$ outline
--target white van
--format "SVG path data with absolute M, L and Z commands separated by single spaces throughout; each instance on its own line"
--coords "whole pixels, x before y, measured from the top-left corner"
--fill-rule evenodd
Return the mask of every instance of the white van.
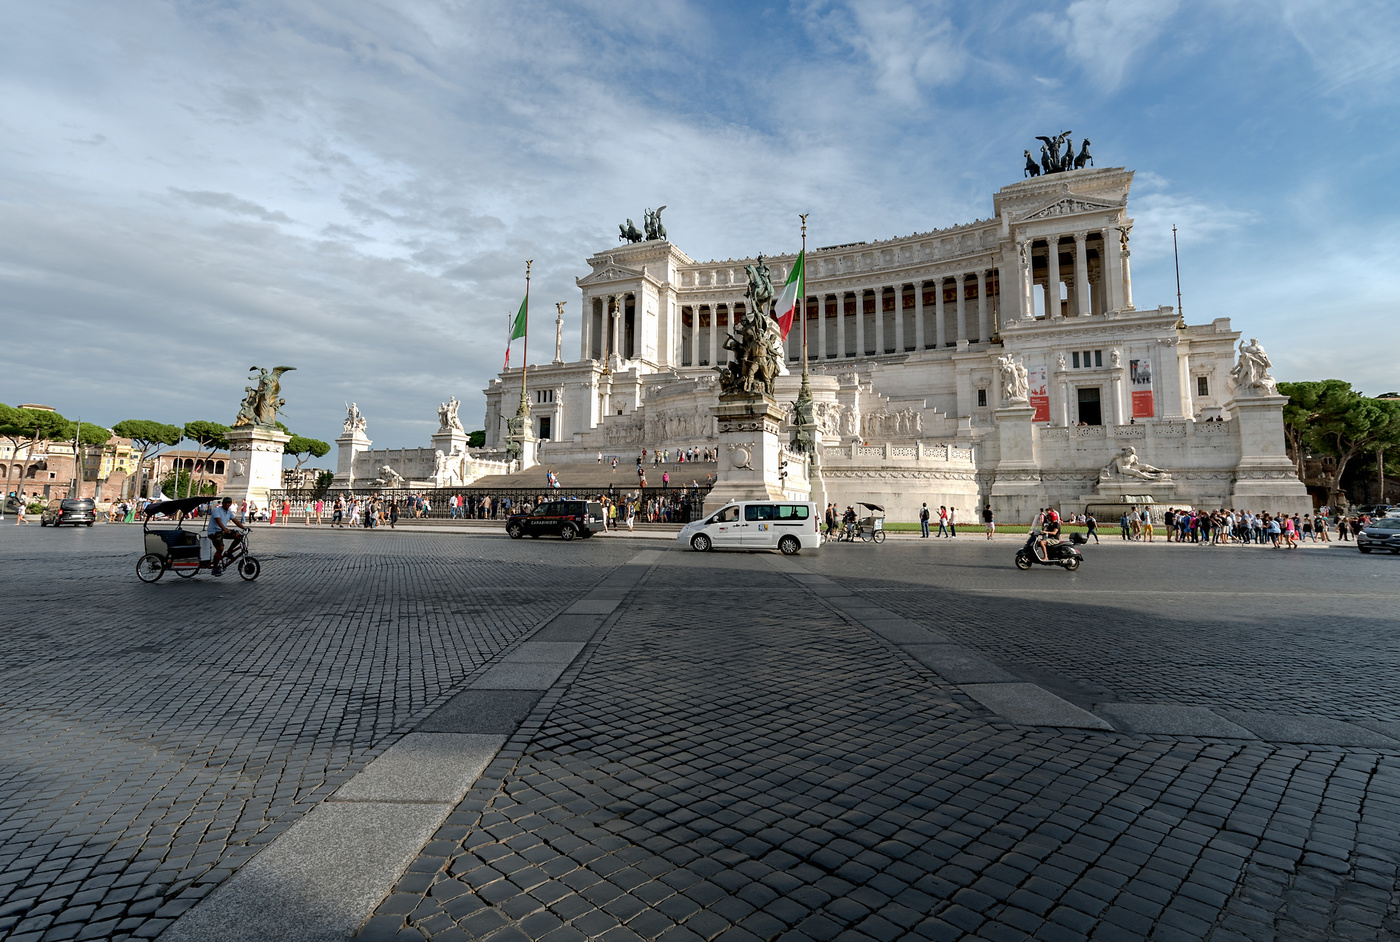
M 678 535 L 677 541 L 698 551 L 729 548 L 759 550 L 779 549 L 785 555 L 793 555 L 804 549 L 818 549 L 821 544 L 821 516 L 815 502 L 756 500 L 731 503 L 701 519 L 687 524 Z

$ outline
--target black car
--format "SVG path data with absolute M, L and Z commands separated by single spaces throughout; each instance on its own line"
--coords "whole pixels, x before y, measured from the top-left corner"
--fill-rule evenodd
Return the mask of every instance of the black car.
M 1368 523 L 1356 537 L 1357 547 L 1361 553 L 1368 554 L 1374 551 L 1387 551 L 1400 556 L 1400 517 L 1384 517 Z
M 41 526 L 58 526 L 69 524 L 74 526 L 85 525 L 91 527 L 94 523 L 96 518 L 94 501 L 90 499 L 55 499 L 51 500 L 42 513 L 40 520 Z
M 543 503 L 528 514 L 513 514 L 507 519 L 506 532 L 512 539 L 518 539 L 526 535 L 536 538 L 546 534 L 559 536 L 566 541 L 572 540 L 576 537 L 589 537 L 603 528 L 603 507 L 600 502 L 579 500 L 557 500 Z

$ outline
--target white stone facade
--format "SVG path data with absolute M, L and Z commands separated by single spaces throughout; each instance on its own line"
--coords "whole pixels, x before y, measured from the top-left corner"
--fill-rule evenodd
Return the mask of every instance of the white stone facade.
M 826 493 L 842 505 L 878 492 L 892 501 L 891 519 L 912 519 L 920 503 L 957 503 L 967 521 L 983 501 L 1014 520 L 1049 502 L 1072 511 L 1100 496 L 1099 476 L 1125 442 L 1133 444 L 1146 463 L 1172 471 L 1171 501 L 1203 507 L 1237 506 L 1236 493 L 1251 509 L 1298 510 L 1307 504 L 1301 482 L 1281 478 L 1282 437 L 1240 428 L 1229 385 L 1238 338 L 1226 317 L 1187 327 L 1171 307 L 1136 308 L 1132 297 L 1128 199 L 1133 173 L 1120 167 L 1070 171 L 1014 183 L 994 193 L 992 218 L 886 241 L 815 249 L 807 255 L 808 350 L 819 422 L 832 473 Z M 531 406 L 544 462 L 586 458 L 599 451 L 627 456 L 645 449 L 716 443 L 714 367 L 728 356 L 722 344 L 729 323 L 743 312 L 746 259 L 697 263 L 667 240 L 618 245 L 588 259 L 590 273 L 578 279 L 583 307 L 580 360 L 530 368 Z M 499 447 L 519 396 L 520 369 L 503 372 L 486 390 L 486 446 Z M 1003 400 L 997 358 L 1016 357 L 1031 377 L 1027 414 Z M 909 466 L 902 451 L 947 445 L 970 456 L 971 468 L 918 459 Z M 799 369 L 801 323 L 788 335 L 789 368 Z M 779 285 L 796 258 L 766 256 Z M 786 406 L 796 396 L 797 376 L 780 379 L 778 399 Z M 1251 408 L 1249 422 L 1273 422 L 1260 408 Z M 886 449 L 888 461 L 860 449 Z M 1239 489 L 1241 467 L 1254 477 Z

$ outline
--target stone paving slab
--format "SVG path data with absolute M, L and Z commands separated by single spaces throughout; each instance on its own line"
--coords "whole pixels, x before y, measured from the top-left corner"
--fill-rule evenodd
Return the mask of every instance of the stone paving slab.
M 511 734 L 540 699 L 539 690 L 480 690 L 468 689 L 455 696 L 417 726 L 417 732 L 491 734 Z
M 166 942 L 340 942 L 351 937 L 383 897 L 384 889 L 408 867 L 453 808 L 452 802 L 433 805 L 384 802 L 331 802 L 319 806 L 248 863 L 204 901 L 159 936 Z
M 950 644 L 904 644 L 902 648 L 918 661 L 933 670 L 950 683 L 958 684 L 1017 683 L 1018 678 L 963 646 Z
M 502 659 L 501 663 L 506 664 L 529 663 L 570 663 L 582 650 L 585 644 L 578 642 L 563 642 L 531 639 L 518 645 Z
M 330 801 L 457 803 L 506 741 L 505 736 L 461 733 L 415 732 L 404 737 L 375 759 L 334 793 Z
M 989 683 L 961 684 L 962 690 L 980 703 L 1010 722 L 1019 725 L 1111 730 L 1109 723 L 1034 684 L 1018 683 Z
M 1249 730 L 1262 739 L 1272 742 L 1397 749 L 1400 745 L 1399 740 L 1359 725 L 1325 717 L 1303 716 L 1220 710 L 1224 718 Z
M 606 615 L 614 611 L 618 604 L 617 599 L 598 598 L 596 590 L 592 597 L 575 602 L 566 610 L 566 614 L 581 615 L 595 615 L 599 614 Z
M 474 688 L 481 690 L 547 690 L 559 677 L 568 664 L 561 662 L 552 663 L 502 664 L 491 668 L 475 681 Z
M 1206 708 L 1173 704 L 1102 703 L 1094 706 L 1094 713 L 1108 720 L 1115 729 L 1126 732 L 1153 735 L 1193 736 L 1250 739 L 1258 738 L 1249 729 L 1231 722 Z

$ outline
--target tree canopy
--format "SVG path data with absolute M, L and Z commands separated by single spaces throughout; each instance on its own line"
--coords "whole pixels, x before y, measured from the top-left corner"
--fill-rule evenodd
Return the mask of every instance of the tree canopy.
M 1334 379 L 1278 384 L 1279 391 L 1290 398 L 1283 415 L 1289 450 L 1299 467 L 1305 454 L 1327 455 L 1336 458 L 1326 477 L 1329 503 L 1335 503 L 1340 490 L 1340 483 L 1348 464 L 1359 455 L 1390 448 L 1400 448 L 1400 401 L 1375 399 L 1352 389 L 1350 383 Z
M 220 423 L 204 420 L 197 420 L 186 423 L 183 427 L 183 437 L 194 441 L 202 448 L 211 452 L 217 449 L 230 447 L 227 435 L 230 430 L 229 426 Z
M 327 442 L 308 437 L 294 434 L 284 447 L 284 452 L 297 458 L 296 468 L 300 469 L 304 463 L 312 457 L 324 457 L 329 451 L 331 446 Z
M 140 451 L 137 461 L 135 495 L 141 494 L 144 480 L 144 462 L 163 447 L 175 446 L 184 436 L 183 429 L 179 426 L 146 419 L 126 419 L 113 426 L 113 432 L 119 436 L 130 439 Z

